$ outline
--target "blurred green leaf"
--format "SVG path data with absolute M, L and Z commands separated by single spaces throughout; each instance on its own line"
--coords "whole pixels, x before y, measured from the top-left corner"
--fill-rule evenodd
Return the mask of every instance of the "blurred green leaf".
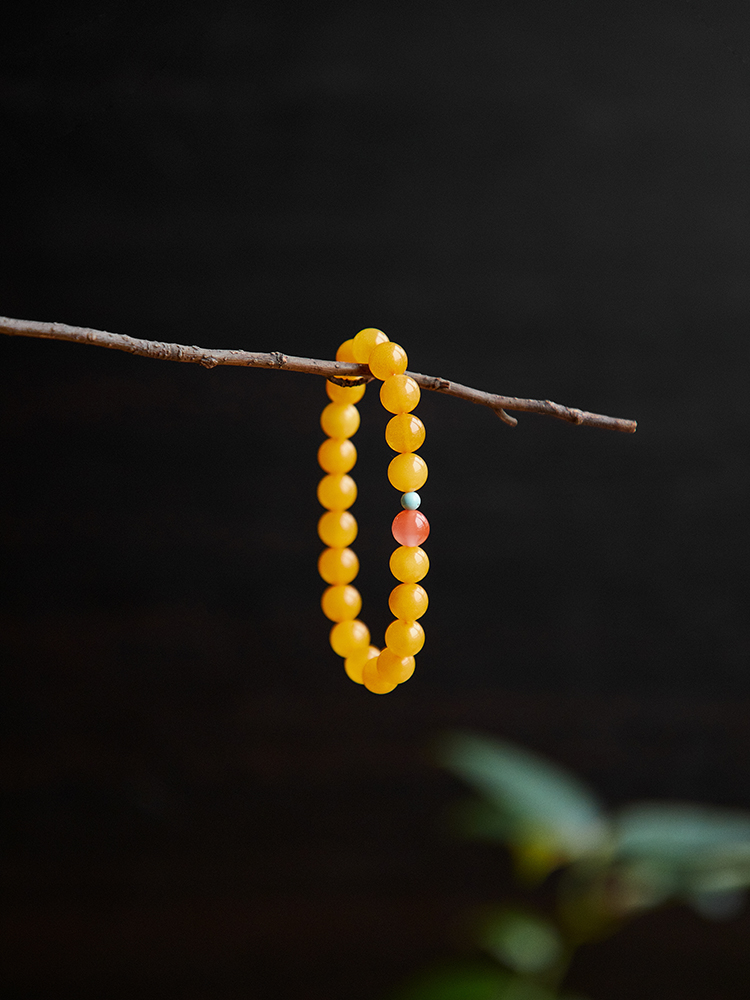
M 496 968 L 489 967 L 483 964 L 454 965 L 426 972 L 415 978 L 397 993 L 395 1000 L 504 1000 L 506 995 L 504 991 L 511 979 L 508 973 Z
M 514 975 L 501 970 L 478 964 L 464 964 L 448 966 L 425 973 L 414 979 L 395 995 L 394 1000 L 586 1000 L 581 996 L 568 993 L 558 994 L 522 976 Z
M 616 818 L 614 832 L 616 849 L 621 853 L 634 853 L 645 854 L 662 853 L 674 856 L 681 854 L 692 855 L 699 851 L 712 850 L 739 845 L 750 845 L 750 813 L 686 803 L 639 803 L 622 809 Z
M 563 955 L 564 948 L 557 929 L 549 922 L 534 915 L 511 909 L 502 909 L 486 917 L 479 934 L 479 942 L 489 953 L 516 972 L 533 974 L 544 972 L 559 962 Z
M 493 824 L 503 838 L 529 845 L 532 850 L 545 849 L 549 855 L 560 853 L 558 862 L 578 857 L 602 846 L 607 837 L 607 827 L 598 801 L 587 787 L 567 771 L 527 751 L 506 743 L 470 734 L 454 734 L 444 739 L 437 750 L 440 762 L 488 798 L 498 813 L 491 824 L 485 814 L 485 826 L 491 829 Z
M 620 880 L 633 886 L 640 886 L 641 906 L 654 906 L 670 897 L 700 897 L 731 892 L 750 886 L 750 813 L 690 804 L 653 803 L 631 806 L 622 810 L 615 820 L 613 845 L 616 873 Z

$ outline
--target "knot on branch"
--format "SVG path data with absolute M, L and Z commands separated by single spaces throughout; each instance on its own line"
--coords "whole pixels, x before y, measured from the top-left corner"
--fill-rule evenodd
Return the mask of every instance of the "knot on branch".
M 185 349 L 183 345 L 176 344 L 160 343 L 160 348 L 166 359 L 177 361 L 181 361 L 184 357 Z

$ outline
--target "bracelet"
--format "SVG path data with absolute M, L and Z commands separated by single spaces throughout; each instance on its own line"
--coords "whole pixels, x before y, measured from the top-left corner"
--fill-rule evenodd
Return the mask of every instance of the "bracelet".
M 318 535 L 327 546 L 318 559 L 318 572 L 328 585 L 321 602 L 324 615 L 335 623 L 330 632 L 330 645 L 344 660 L 346 675 L 373 693 L 386 694 L 411 677 L 415 668 L 415 656 L 424 644 L 424 631 L 418 620 L 428 608 L 428 595 L 419 583 L 429 571 L 429 558 L 421 547 L 431 531 L 428 520 L 418 509 L 422 501 L 416 491 L 425 484 L 428 474 L 426 462 L 416 453 L 426 438 L 423 422 L 412 413 L 420 398 L 420 387 L 406 373 L 407 353 L 381 331 L 368 327 L 340 345 L 335 360 L 368 364 L 372 375 L 382 381 L 380 401 L 391 416 L 384 435 L 390 448 L 398 453 L 388 467 L 388 479 L 401 494 L 402 511 L 393 519 L 392 532 L 399 545 L 390 557 L 390 570 L 399 583 L 391 592 L 388 605 L 395 619 L 386 629 L 384 650 L 370 644 L 370 629 L 357 617 L 363 604 L 359 592 L 351 584 L 359 570 L 359 560 L 350 546 L 358 532 L 357 522 L 349 510 L 356 499 L 358 487 L 349 473 L 356 463 L 357 453 L 351 438 L 359 428 L 360 416 L 355 404 L 363 397 L 366 385 L 348 387 L 326 381 L 326 392 L 331 401 L 321 413 L 321 426 L 327 437 L 318 450 L 318 463 L 326 474 L 318 485 L 317 498 L 326 511 L 318 522 Z

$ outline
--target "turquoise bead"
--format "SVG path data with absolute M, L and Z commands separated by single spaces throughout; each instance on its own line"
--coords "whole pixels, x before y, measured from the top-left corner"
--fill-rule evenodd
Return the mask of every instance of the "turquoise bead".
M 421 498 L 417 492 L 412 491 L 403 494 L 401 498 L 401 505 L 406 510 L 415 510 L 419 508 L 421 504 Z

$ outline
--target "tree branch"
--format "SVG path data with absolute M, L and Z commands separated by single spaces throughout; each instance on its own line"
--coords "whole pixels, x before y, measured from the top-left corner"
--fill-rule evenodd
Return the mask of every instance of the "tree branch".
M 223 364 L 302 372 L 320 375 L 340 384 L 360 384 L 370 381 L 372 377 L 366 365 L 288 356 L 280 352 L 257 353 L 235 350 L 217 350 L 138 339 L 123 335 L 62 324 L 22 320 L 0 317 L 0 332 L 12 336 L 24 336 L 69 341 L 120 350 L 145 357 L 198 364 L 210 369 Z M 407 372 L 422 388 L 443 393 L 491 408 L 507 424 L 514 426 L 518 422 L 505 411 L 512 410 L 548 415 L 573 424 L 598 427 L 629 433 L 634 433 L 638 424 L 633 420 L 606 416 L 563 406 L 548 400 L 534 400 L 497 395 L 461 385 L 439 377 Z M 356 382 L 344 381 L 343 376 L 356 377 Z

